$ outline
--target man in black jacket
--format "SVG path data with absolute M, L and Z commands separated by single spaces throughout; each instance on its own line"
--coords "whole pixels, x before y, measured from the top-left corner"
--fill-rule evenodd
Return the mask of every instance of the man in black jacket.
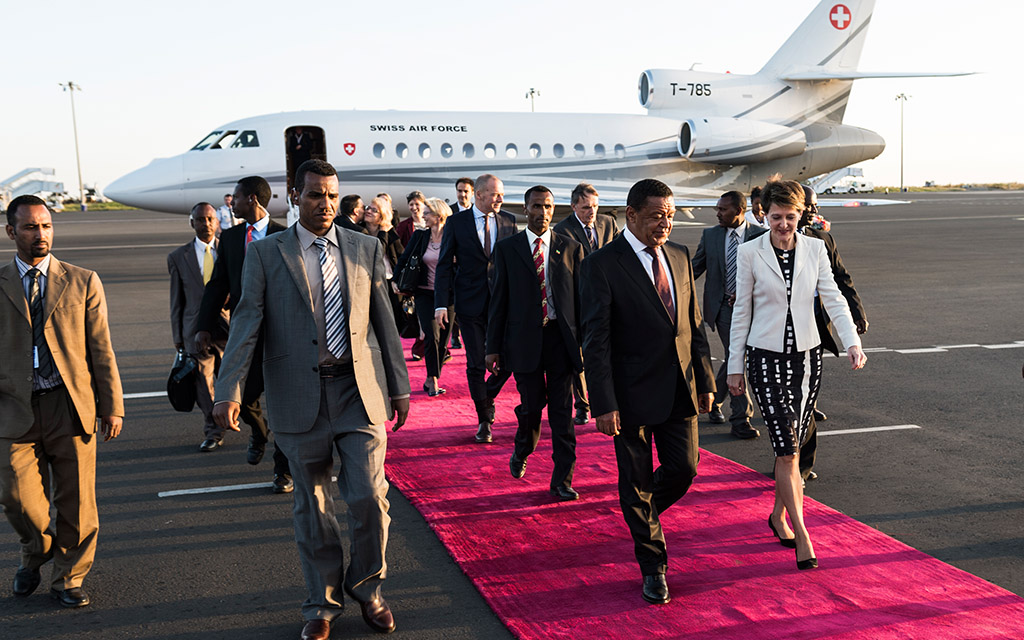
M 554 467 L 549 492 L 560 500 L 576 500 L 579 494 L 572 488 L 576 443 L 572 412 L 572 380 L 584 370 L 577 331 L 578 268 L 583 258 L 582 246 L 570 238 L 554 233 L 549 227 L 554 211 L 554 197 L 547 187 L 534 186 L 524 196 L 528 228 L 500 242 L 495 246 L 494 277 L 489 309 L 486 366 L 495 376 L 503 369 L 513 372 L 522 403 L 516 408 L 518 426 L 509 467 L 514 478 L 524 477 L 528 456 L 535 451 L 540 435 L 542 411 L 547 404 L 549 425 L 551 430 Z
M 196 342 L 201 350 L 209 348 L 211 337 L 218 327 L 221 309 L 234 310 L 242 296 L 242 268 L 248 245 L 269 235 L 284 230 L 284 226 L 272 221 L 266 209 L 272 194 L 269 184 L 260 175 L 239 179 L 234 191 L 232 204 L 234 216 L 243 218 L 244 222 L 222 232 L 213 274 L 205 289 L 197 321 Z M 252 430 L 247 455 L 248 464 L 257 465 L 262 460 L 269 433 L 259 400 L 264 388 L 262 369 L 262 335 L 257 343 L 256 352 L 243 394 L 241 418 Z M 286 456 L 275 445 L 273 492 L 288 493 L 294 490 Z M 285 416 L 275 416 L 279 420 Z

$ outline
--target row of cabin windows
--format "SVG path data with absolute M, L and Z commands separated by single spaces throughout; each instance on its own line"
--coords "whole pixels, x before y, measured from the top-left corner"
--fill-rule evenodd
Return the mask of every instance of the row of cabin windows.
M 411 151 L 410 146 L 405 143 L 397 143 L 394 149 L 395 156 L 400 159 L 409 158 Z M 451 143 L 442 143 L 439 148 L 441 157 L 447 159 L 456 156 L 456 151 Z M 508 143 L 504 148 L 505 158 L 514 159 L 519 156 L 519 147 L 513 143 Z M 497 156 L 498 150 L 494 143 L 486 143 L 483 148 L 483 156 L 491 160 Z M 418 156 L 423 159 L 429 159 L 432 154 L 432 147 L 427 143 L 421 143 L 418 147 Z M 541 145 L 533 143 L 528 146 L 526 152 L 529 158 L 539 158 L 542 154 Z M 388 151 L 384 144 L 378 142 L 373 147 L 373 156 L 379 159 L 385 158 Z M 462 147 L 462 157 L 468 159 L 475 157 L 476 149 L 472 143 L 465 143 Z M 592 157 L 603 158 L 607 157 L 607 151 L 605 145 L 598 143 L 593 146 Z M 557 143 L 552 146 L 551 154 L 556 158 L 563 158 L 566 154 L 566 148 L 561 143 Z M 581 159 L 587 155 L 586 147 L 580 143 L 576 143 L 571 150 L 574 156 Z M 625 148 L 621 143 L 613 146 L 613 152 L 616 158 L 623 158 L 626 154 Z

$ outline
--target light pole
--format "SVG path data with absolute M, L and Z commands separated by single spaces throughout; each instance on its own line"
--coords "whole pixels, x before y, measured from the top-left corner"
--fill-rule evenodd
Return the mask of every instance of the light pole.
M 534 98 L 540 96 L 540 92 L 534 88 L 530 88 L 525 97 L 529 98 L 531 101 L 531 112 L 534 112 Z
M 65 83 L 59 83 L 63 90 L 70 93 L 73 122 L 73 127 L 75 142 L 76 159 L 78 178 L 80 193 L 80 210 L 86 211 L 86 203 L 82 178 L 77 130 L 77 125 L 73 95 L 75 91 L 80 91 L 83 89 L 71 81 Z
M 900 102 L 900 192 L 904 192 L 904 106 L 906 101 L 912 97 L 904 93 L 899 93 L 895 99 Z

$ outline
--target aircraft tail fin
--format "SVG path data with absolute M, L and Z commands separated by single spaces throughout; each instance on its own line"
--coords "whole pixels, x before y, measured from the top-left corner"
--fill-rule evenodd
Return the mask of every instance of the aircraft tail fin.
M 875 0 L 822 0 L 757 74 L 781 78 L 792 73 L 814 69 L 841 72 L 856 71 L 874 9 Z

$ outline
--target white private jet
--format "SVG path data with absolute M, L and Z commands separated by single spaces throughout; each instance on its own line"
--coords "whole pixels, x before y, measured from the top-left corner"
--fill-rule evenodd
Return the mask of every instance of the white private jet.
M 568 204 L 571 189 L 582 180 L 596 185 L 603 205 L 622 206 L 631 185 L 641 178 L 656 178 L 673 187 L 679 206 L 710 206 L 726 190 L 747 191 L 775 172 L 792 179 L 804 179 L 876 157 L 884 150 L 884 140 L 873 131 L 841 124 L 854 79 L 967 75 L 963 73 L 860 72 L 857 66 L 871 20 L 875 0 L 823 0 L 758 73 L 750 75 L 663 69 L 644 70 L 639 80 L 639 98 L 648 115 L 367 111 L 302 111 L 252 117 L 221 125 L 188 151 L 175 157 L 158 159 L 108 185 L 104 194 L 120 202 L 142 208 L 181 213 L 200 200 L 216 203 L 245 175 L 263 175 L 273 188 L 272 215 L 287 212 L 287 195 L 295 168 L 306 157 L 326 159 L 337 168 L 342 192 L 372 196 L 382 191 L 401 196 L 415 189 L 451 202 L 457 177 L 493 173 L 503 179 L 508 203 L 537 183 L 551 188 L 558 204 Z

